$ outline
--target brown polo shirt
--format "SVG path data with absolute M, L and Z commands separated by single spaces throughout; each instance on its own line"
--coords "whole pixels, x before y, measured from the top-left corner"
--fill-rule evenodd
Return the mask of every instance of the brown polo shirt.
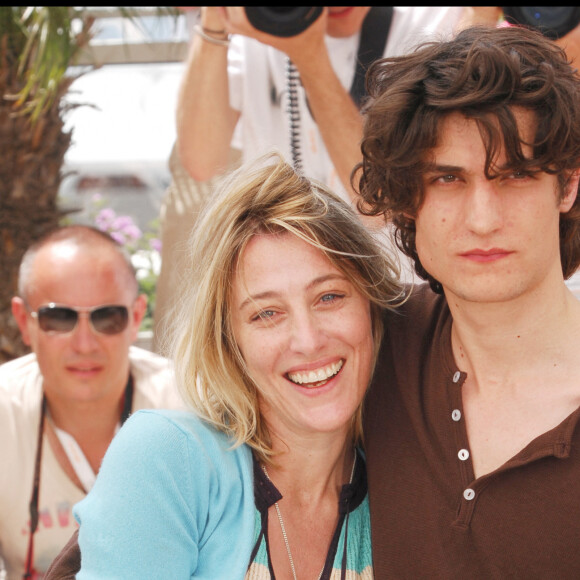
M 451 350 L 451 316 L 444 298 L 433 294 L 426 285 L 414 292 L 412 298 L 398 311 L 386 314 L 386 328 L 376 373 L 365 405 L 365 430 L 375 579 L 443 579 L 447 580 L 538 579 L 578 580 L 580 576 L 580 431 L 578 427 L 579 409 L 558 426 L 537 438 L 496 471 L 475 479 L 464 418 L 461 390 L 466 375 L 457 369 Z

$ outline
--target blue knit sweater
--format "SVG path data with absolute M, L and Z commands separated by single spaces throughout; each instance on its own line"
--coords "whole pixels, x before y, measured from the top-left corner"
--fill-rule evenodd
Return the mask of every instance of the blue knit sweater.
M 80 580 L 183 579 L 232 580 L 244 578 L 252 550 L 255 509 L 252 476 L 252 460 L 249 448 L 242 446 L 232 450 L 230 440 L 188 412 L 150 410 L 139 411 L 130 417 L 114 439 L 106 454 L 95 485 L 89 494 L 75 508 L 75 515 L 80 524 L 79 543 L 82 555 L 81 572 L 76 576 Z

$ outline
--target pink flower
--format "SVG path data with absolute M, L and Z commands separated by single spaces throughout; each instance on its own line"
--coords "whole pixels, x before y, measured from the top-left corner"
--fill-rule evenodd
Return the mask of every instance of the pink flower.
M 160 239 L 156 238 L 152 238 L 150 241 L 150 245 L 153 250 L 159 253 L 161 253 L 162 249 L 162 243 Z
M 126 239 L 124 235 L 120 232 L 109 232 L 112 238 L 122 245 L 125 245 L 126 241 Z
M 107 231 L 111 227 L 113 223 L 116 218 L 116 214 L 113 209 L 109 208 L 103 208 L 97 215 L 95 219 L 96 226 L 103 231 Z
M 142 236 L 141 230 L 133 223 L 123 228 L 123 232 L 130 240 L 135 241 L 139 240 Z

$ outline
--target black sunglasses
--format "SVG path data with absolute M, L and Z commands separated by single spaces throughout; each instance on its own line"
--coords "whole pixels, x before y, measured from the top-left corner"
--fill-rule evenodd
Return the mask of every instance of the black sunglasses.
M 37 311 L 30 311 L 31 316 L 37 319 L 40 327 L 44 332 L 55 333 L 65 333 L 72 332 L 77 325 L 81 313 L 86 313 L 95 332 L 107 335 L 113 335 L 121 333 L 127 328 L 129 320 L 128 308 L 121 305 L 109 305 L 93 307 L 84 307 L 75 308 L 52 303 L 39 307 Z

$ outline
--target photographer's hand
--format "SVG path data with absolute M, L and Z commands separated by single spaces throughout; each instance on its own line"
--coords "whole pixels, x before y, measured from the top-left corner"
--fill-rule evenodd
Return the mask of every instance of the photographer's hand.
M 266 33 L 254 27 L 247 18 L 244 7 L 224 7 L 225 16 L 224 25 L 229 34 L 240 34 L 252 38 L 264 44 L 272 47 L 288 55 L 296 66 L 300 66 L 301 62 L 310 59 L 321 50 L 325 50 L 324 38 L 327 28 L 328 8 L 324 8 L 320 16 L 307 28 L 300 34 L 290 37 L 282 37 Z

